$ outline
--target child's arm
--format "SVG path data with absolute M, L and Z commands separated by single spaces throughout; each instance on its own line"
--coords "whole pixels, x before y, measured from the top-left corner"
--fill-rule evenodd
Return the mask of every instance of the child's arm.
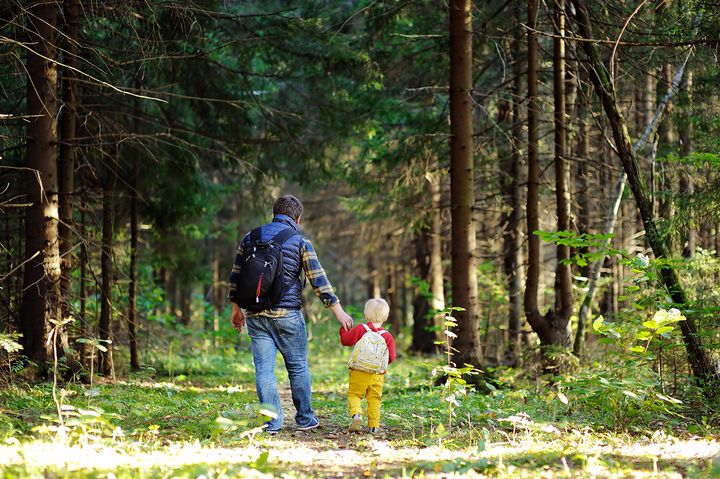
M 392 363 L 396 358 L 395 343 L 394 338 L 389 332 L 385 337 L 386 345 L 387 343 L 389 357 L 388 364 Z
M 341 327 L 339 332 L 340 336 L 341 343 L 345 346 L 351 346 L 355 345 L 364 334 L 365 330 L 362 324 L 356 326 L 348 331 Z

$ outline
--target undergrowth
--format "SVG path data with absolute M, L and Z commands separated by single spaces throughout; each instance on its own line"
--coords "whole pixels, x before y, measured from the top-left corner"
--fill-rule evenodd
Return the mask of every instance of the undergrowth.
M 401 354 L 386 378 L 383 401 L 383 435 L 373 438 L 347 435 L 346 373 L 347 350 L 339 345 L 335 323 L 314 324 L 309 356 L 314 388 L 314 406 L 324 428 L 313 436 L 295 433 L 290 425 L 277 437 L 264 436 L 258 428 L 265 419 L 255 397 L 252 359 L 246 337 L 236 338 L 216 348 L 187 336 L 174 336 L 174 350 L 153 350 L 142 370 L 111 381 L 99 377 L 91 387 L 70 381 L 59 385 L 64 421 L 58 421 L 50 384 L 11 384 L 0 392 L 0 458 L 5 465 L 0 477 L 227 477 L 252 474 L 288 474 L 284 448 L 309 441 L 317 448 L 352 449 L 360 455 L 373 453 L 379 439 L 395 451 L 440 451 L 428 460 L 417 457 L 381 467 L 387 475 L 480 474 L 502 477 L 533 477 L 527 471 L 549 469 L 559 477 L 583 477 L 589 471 L 667 470 L 668 476 L 720 477 L 717 443 L 718 409 L 688 385 L 674 397 L 666 396 L 651 370 L 628 376 L 612 366 L 598 363 L 559 378 L 525 376 L 520 370 L 500 369 L 493 371 L 498 380 L 487 395 L 469 390 L 449 405 L 443 385 L 436 385 L 431 372 L 445 363 L 445 357 L 414 357 Z M 684 456 L 665 458 L 647 453 L 625 456 L 617 452 L 637 444 L 691 440 L 700 435 L 706 450 L 691 460 Z M 288 477 L 324 476 L 329 472 L 300 470 Z M 277 374 L 282 385 L 287 377 L 279 357 Z M 365 475 L 362 467 L 343 471 L 343 475 Z M 93 457 L 76 452 L 90 447 Z M 26 460 L 42 456 L 47 462 Z M 287 411 L 288 422 L 292 422 L 293 411 Z M 636 366 L 625 370 L 644 371 Z M 52 453 L 62 456 L 51 461 Z

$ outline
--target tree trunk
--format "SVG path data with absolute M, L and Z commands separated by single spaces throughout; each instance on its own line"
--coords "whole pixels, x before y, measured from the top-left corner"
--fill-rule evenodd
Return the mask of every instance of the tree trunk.
M 679 134 L 681 143 L 680 157 L 686 158 L 692 154 L 692 131 L 691 104 L 692 72 L 688 72 L 681 85 L 681 89 L 683 93 L 682 105 L 683 107 L 683 117 L 681 121 Z M 681 232 L 683 236 L 680 241 L 683 246 L 683 256 L 687 258 L 693 258 L 697 244 L 697 232 L 692 220 L 692 212 L 688 209 L 689 220 L 687 225 L 682 228 Z M 680 191 L 681 197 L 690 201 L 694 193 L 694 184 L 693 175 L 691 174 L 690 165 L 681 165 Z
M 442 311 L 445 307 L 445 296 L 444 289 L 445 285 L 442 261 L 442 240 L 443 236 L 442 227 L 442 195 L 441 182 L 442 176 L 438 173 L 434 173 L 426 176 L 430 189 L 431 207 L 429 263 L 429 270 L 428 277 L 429 289 L 432 296 L 430 307 L 437 312 Z M 436 328 L 436 340 L 444 340 L 440 333 L 443 329 L 444 318 L 442 314 L 436 312 L 433 323 Z
M 367 263 L 368 267 L 368 280 L 367 284 L 368 292 L 368 298 L 377 298 L 381 297 L 381 292 L 379 278 L 379 274 L 374 263 L 373 256 L 370 256 Z
M 399 334 L 402 326 L 399 311 L 399 304 L 398 283 L 397 279 L 398 273 L 398 265 L 392 264 L 389 269 L 387 277 L 387 299 L 390 309 L 388 319 L 393 331 L 397 334 Z
M 42 365 L 52 356 L 52 349 L 47 343 L 49 328 L 53 327 L 52 322 L 61 320 L 61 299 L 60 282 L 61 272 L 58 227 L 58 185 L 56 156 L 57 146 L 57 81 L 55 37 L 58 13 L 56 2 L 44 2 L 28 7 L 28 35 L 33 47 L 27 54 L 27 130 L 26 163 L 28 170 L 26 178 L 27 201 L 32 204 L 26 210 L 25 230 L 26 263 L 24 273 L 24 285 L 21 312 L 21 325 L 23 352 L 31 360 Z
M 528 71 L 528 172 L 526 217 L 528 240 L 528 266 L 524 302 L 525 313 L 529 323 L 544 344 L 543 338 L 549 336 L 549 332 L 545 332 L 546 327 L 539 313 L 537 298 L 539 286 L 540 262 L 540 239 L 534 232 L 539 230 L 539 178 L 540 172 L 538 150 L 538 124 L 539 108 L 537 100 L 538 84 L 538 47 L 536 35 L 537 13 L 537 0 L 528 0 L 527 4 L 528 22 L 527 36 L 528 48 L 527 55 Z
M 553 72 L 554 82 L 554 141 L 555 153 L 554 157 L 556 194 L 557 232 L 570 231 L 570 209 L 569 168 L 566 158 L 567 127 L 566 123 L 565 68 L 565 23 L 564 0 L 555 0 L 554 7 L 554 68 Z M 571 252 L 568 245 L 558 244 L 556 248 L 556 312 L 553 327 L 559 337 L 564 337 L 561 344 L 568 345 L 569 341 L 569 332 L 568 323 L 573 310 L 572 277 L 571 266 L 569 262 Z
M 60 288 L 62 297 L 62 307 L 63 317 L 70 317 L 70 303 L 72 259 L 73 204 L 75 157 L 75 145 L 77 114 L 77 98 L 75 80 L 75 73 L 71 70 L 77 66 L 77 59 L 79 32 L 79 0 L 67 0 L 64 4 L 65 27 L 64 31 L 65 43 L 63 58 L 63 63 L 68 67 L 63 70 L 62 87 L 62 99 L 63 105 L 60 129 L 60 154 L 58 164 L 59 196 L 59 211 L 60 221 L 59 225 L 61 268 Z
M 117 177 L 113 166 L 108 167 L 104 184 L 102 201 L 103 215 L 102 240 L 101 263 L 101 310 L 98 326 L 99 340 L 111 341 L 112 295 L 113 261 L 112 263 L 113 243 L 113 195 Z M 107 348 L 106 352 L 100 351 L 98 358 L 98 371 L 110 376 L 112 366 L 111 352 L 113 347 L 111 343 L 103 343 Z
M 619 109 L 615 99 L 615 90 L 604 65 L 600 61 L 593 44 L 589 42 L 581 42 L 590 64 L 591 80 L 611 126 L 617 150 L 628 178 L 628 182 L 639 209 L 648 242 L 652 249 L 656 258 L 670 258 L 669 250 L 658 230 L 652 204 L 648 196 L 647 188 L 630 140 L 625 119 Z M 691 313 L 686 311 L 686 320 L 679 323 L 691 368 L 698 382 L 710 389 L 717 388 L 720 381 L 720 372 L 698 337 L 695 321 Z M 660 264 L 658 270 L 660 283 L 664 286 L 675 304 L 684 309 L 687 305 L 687 298 L 676 271 L 668 264 Z M 587 39 L 592 37 L 587 3 L 582 0 L 572 0 L 578 16 L 577 21 L 579 35 Z
M 432 353 L 436 350 L 435 343 L 435 334 L 430 327 L 432 324 L 431 305 L 432 299 L 427 297 L 429 292 L 422 291 L 420 287 L 416 287 L 413 302 L 413 317 L 412 342 L 409 350 L 417 353 L 426 354 Z M 415 247 L 416 271 L 417 277 L 422 280 L 429 278 L 431 263 L 430 259 L 431 239 L 432 233 L 429 228 L 422 228 L 415 236 Z
M 131 192 L 130 231 L 130 254 L 128 304 L 128 335 L 130 355 L 130 366 L 133 371 L 137 371 L 140 369 L 139 354 L 139 347 L 137 337 L 137 309 L 136 305 L 137 291 L 137 266 L 138 228 L 138 168 L 137 159 L 133 158 L 132 162 L 131 183 L 130 188 Z
M 503 236 L 503 268 L 507 283 L 509 300 L 508 309 L 508 341 L 506 350 L 504 354 L 506 363 L 514 367 L 518 364 L 520 344 L 521 316 L 522 309 L 521 298 L 521 289 L 522 239 L 521 220 L 522 210 L 520 186 L 520 170 L 521 154 L 520 149 L 522 130 L 519 111 L 520 85 L 520 79 L 522 75 L 522 66 L 519 60 L 520 56 L 520 45 L 522 41 L 522 31 L 518 29 L 519 34 L 507 49 L 516 65 L 515 71 L 516 75 L 512 85 L 512 98 L 507 107 L 508 115 L 506 120 L 510 127 L 510 154 L 505 156 L 501 168 L 504 173 L 501 177 L 501 188 L 508 210 L 501 218 L 501 224 L 505 225 Z M 516 13 L 519 22 L 519 4 Z
M 81 210 L 79 230 L 82 241 L 80 249 L 80 257 L 79 300 L 80 304 L 79 319 L 80 323 L 79 330 L 79 337 L 87 339 L 88 335 L 86 306 L 87 302 L 87 263 L 88 263 L 86 242 L 85 229 L 85 218 L 84 211 Z M 87 349 L 85 343 L 79 343 L 79 359 L 82 365 L 87 366 Z
M 477 297 L 476 254 L 476 223 L 474 213 L 474 204 L 472 114 L 472 39 L 471 2 L 467 0 L 452 0 L 449 6 L 450 56 L 450 153 L 452 240 L 452 289 L 454 306 L 465 309 L 454 314 L 458 323 L 454 345 L 457 350 L 455 361 L 457 365 L 470 364 L 477 366 L 481 357 L 476 309 Z

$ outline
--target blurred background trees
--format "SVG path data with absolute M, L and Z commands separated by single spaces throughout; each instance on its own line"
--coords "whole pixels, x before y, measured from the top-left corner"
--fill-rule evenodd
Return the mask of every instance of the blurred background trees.
M 231 342 L 224 288 L 236 245 L 246 230 L 269 219 L 271 201 L 282 192 L 296 193 L 306 204 L 304 226 L 344 304 L 360 307 L 369 296 L 383 295 L 391 303 L 391 327 L 406 353 L 433 354 L 445 328 L 441 311 L 447 306 L 460 306 L 456 360 L 480 367 L 521 366 L 528 371 L 562 372 L 615 352 L 628 355 L 647 341 L 647 366 L 662 375 L 690 373 L 704 385 L 716 382 L 720 335 L 717 324 L 719 119 L 717 9 L 701 1 L 624 2 L 476 2 L 463 11 L 461 2 L 317 1 L 255 2 L 17 1 L 0 6 L 0 171 L 1 247 L 0 334 L 22 344 L 20 355 L 41 368 L 58 350 L 70 372 L 83 373 L 93 360 L 104 374 L 140 369 L 155 347 L 167 347 L 168 331 L 204 338 L 206 348 Z M 685 315 L 679 326 L 648 337 L 646 323 L 658 311 L 675 307 Z M 449 65 L 468 50 L 462 84 Z M 591 284 L 598 289 L 582 316 L 579 309 Z M 627 173 L 629 189 L 615 201 L 622 172 Z M 307 320 L 320 321 L 322 314 L 310 301 Z M 449 19 L 465 11 L 468 24 Z M 48 342 L 53 327 L 63 331 Z M 465 116 L 452 113 L 463 104 Z

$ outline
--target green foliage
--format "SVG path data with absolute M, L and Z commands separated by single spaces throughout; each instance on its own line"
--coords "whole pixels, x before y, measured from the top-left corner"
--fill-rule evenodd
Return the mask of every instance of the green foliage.
M 565 264 L 577 264 L 577 266 L 583 267 L 607 256 L 612 255 L 623 255 L 625 254 L 621 251 L 611 247 L 610 242 L 614 235 L 612 234 L 594 234 L 584 233 L 580 234 L 570 231 L 544 231 L 538 230 L 533 232 L 543 241 L 560 245 L 568 246 L 573 249 L 574 253 L 571 258 L 565 260 Z

